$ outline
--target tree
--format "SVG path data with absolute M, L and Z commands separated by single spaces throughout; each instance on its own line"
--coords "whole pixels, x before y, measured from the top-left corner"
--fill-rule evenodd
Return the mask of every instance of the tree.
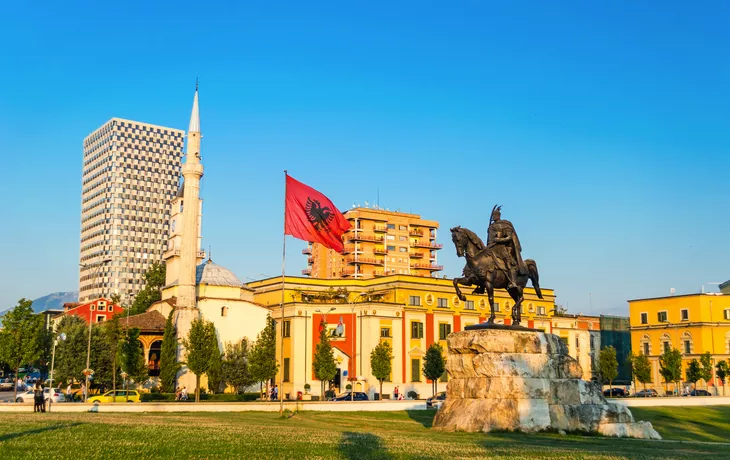
M 226 384 L 236 389 L 236 393 L 243 393 L 246 388 L 256 383 L 250 371 L 249 358 L 251 347 L 248 339 L 245 337 L 238 342 L 226 344 L 222 367 L 223 379 Z
M 105 340 L 109 349 L 109 355 L 112 366 L 112 387 L 113 391 L 116 391 L 116 383 L 117 367 L 119 360 L 120 348 L 120 344 L 124 336 L 124 332 L 119 322 L 118 316 L 114 316 L 109 322 L 105 324 L 104 335 Z
M 219 393 L 221 389 L 222 379 L 222 357 L 218 343 L 215 327 L 212 322 L 206 322 L 206 336 L 209 341 L 208 347 L 209 351 L 209 362 L 206 374 L 208 381 L 207 383 L 208 389 L 211 393 Z
M 4 362 L 14 370 L 17 377 L 20 366 L 28 365 L 39 359 L 41 354 L 40 337 L 43 332 L 43 318 L 39 315 L 35 315 L 32 309 L 32 301 L 22 298 L 14 308 L 5 314 L 3 318 L 3 328 L 0 332 L 0 361 Z M 15 386 L 13 401 L 17 400 L 17 385 Z
M 382 400 L 382 386 L 384 381 L 390 377 L 392 370 L 392 361 L 394 357 L 390 343 L 383 340 L 372 350 L 370 358 L 371 370 L 372 374 L 380 382 L 380 394 Z
M 166 265 L 159 263 L 153 263 L 144 274 L 145 285 L 143 289 L 139 291 L 131 307 L 130 313 L 134 315 L 143 313 L 154 303 L 161 300 L 161 291 L 165 284 L 166 274 Z
M 700 371 L 700 378 L 705 381 L 706 388 L 709 387 L 709 382 L 713 375 L 712 356 L 710 352 L 704 352 L 700 357 L 701 370 Z
M 113 293 L 110 297 L 112 304 L 122 306 L 121 303 L 121 295 L 118 293 Z
M 130 379 L 138 383 L 144 381 L 148 374 L 145 364 L 145 361 L 141 344 L 139 340 L 140 331 L 137 327 L 128 329 L 121 346 L 121 359 L 122 369 L 125 374 L 125 387 L 129 388 L 128 382 Z
M 702 369 L 700 363 L 697 359 L 692 359 L 689 363 L 686 370 L 686 379 L 693 384 L 693 387 L 696 388 L 696 382 L 702 378 Z
M 668 350 L 659 357 L 659 371 L 665 381 L 665 388 L 669 382 L 674 382 L 676 387 L 681 378 L 682 362 L 682 356 L 678 349 L 671 349 L 673 350 Z M 668 388 L 666 388 L 667 394 L 668 392 Z
M 56 349 L 54 374 L 59 377 L 53 379 L 59 382 L 76 380 L 84 378 L 82 372 L 86 364 L 86 358 L 88 334 L 88 324 L 83 320 L 77 316 L 67 315 L 60 320 L 57 326 L 57 334 L 64 333 L 67 339 L 59 344 Z
M 636 379 L 644 385 L 644 389 L 646 389 L 646 383 L 651 382 L 651 363 L 646 355 L 641 354 L 634 357 L 632 364 L 633 366 L 632 372 Z
M 255 382 L 266 382 L 267 394 L 268 390 L 269 381 L 275 377 L 278 371 L 279 364 L 276 359 L 276 334 L 275 321 L 268 315 L 265 328 L 259 333 L 250 353 L 249 362 L 249 367 L 251 375 Z
M 328 382 L 335 377 L 337 370 L 333 350 L 328 337 L 326 324 L 323 320 L 320 324 L 320 331 L 319 342 L 316 347 L 312 363 L 315 376 L 321 382 L 321 396 L 324 400 L 325 392 L 325 382 Z
M 443 348 L 437 343 L 433 343 L 428 348 L 424 358 L 423 373 L 426 378 L 432 381 L 432 388 L 433 396 L 435 396 L 438 390 L 438 380 L 441 378 L 445 371 L 445 360 L 443 356 Z
M 599 370 L 603 380 L 609 382 L 609 392 L 612 388 L 612 383 L 618 374 L 618 364 L 616 356 L 616 349 L 612 346 L 608 346 L 600 350 L 599 357 Z
M 730 372 L 730 367 L 727 361 L 723 360 L 716 363 L 716 377 L 722 382 L 723 386 L 723 397 L 725 394 L 725 380 Z
M 209 371 L 212 360 L 211 356 L 216 353 L 219 357 L 218 345 L 215 339 L 215 329 L 210 322 L 200 318 L 197 318 L 192 321 L 190 330 L 188 336 L 183 339 L 183 344 L 186 350 L 186 363 L 189 370 L 195 374 L 196 378 L 195 401 L 199 403 L 200 397 L 200 380 L 201 376 Z
M 171 393 L 175 391 L 176 378 L 181 366 L 177 361 L 177 353 L 178 343 L 173 322 L 173 317 L 174 311 L 171 311 L 167 318 L 164 330 L 160 354 L 160 379 L 161 391 L 164 393 Z

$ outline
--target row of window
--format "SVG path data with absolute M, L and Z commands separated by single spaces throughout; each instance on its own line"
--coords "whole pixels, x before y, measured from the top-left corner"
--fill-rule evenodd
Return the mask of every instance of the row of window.
M 668 322 L 668 311 L 658 311 L 657 314 L 657 321 L 661 323 L 662 322 Z M 680 321 L 689 321 L 689 309 L 680 309 Z M 641 324 L 648 324 L 648 314 L 649 313 L 645 312 L 640 313 L 640 318 Z M 723 319 L 730 320 L 730 309 L 724 309 L 723 312 Z

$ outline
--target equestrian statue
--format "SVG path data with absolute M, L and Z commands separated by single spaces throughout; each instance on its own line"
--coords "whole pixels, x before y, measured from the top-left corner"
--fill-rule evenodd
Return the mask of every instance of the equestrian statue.
M 491 213 L 487 245 L 473 232 L 459 226 L 451 228 L 452 238 L 456 248 L 457 256 L 466 258 L 466 265 L 463 270 L 463 277 L 454 279 L 454 286 L 459 299 L 466 302 L 466 298 L 459 288 L 460 284 L 466 286 L 477 286 L 472 294 L 482 294 L 487 293 L 491 311 L 487 324 L 495 324 L 494 289 L 506 289 L 515 302 L 512 311 L 512 326 L 518 326 L 521 320 L 521 306 L 524 299 L 524 290 L 529 279 L 539 299 L 543 298 L 539 285 L 539 278 L 537 266 L 534 260 L 528 259 L 523 261 L 521 254 L 521 245 L 512 223 L 501 219 L 501 206 L 495 205 Z

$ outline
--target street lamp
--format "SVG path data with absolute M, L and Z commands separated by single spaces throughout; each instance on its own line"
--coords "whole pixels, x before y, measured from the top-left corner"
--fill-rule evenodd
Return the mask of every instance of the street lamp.
M 90 309 L 89 314 L 89 326 L 88 333 L 87 356 L 86 367 L 84 372 L 85 376 L 85 385 L 84 402 L 87 402 L 89 390 L 90 361 L 90 350 L 91 340 L 92 326 L 93 318 Z M 104 259 L 98 263 L 95 271 L 92 280 L 95 280 L 100 270 L 103 266 L 105 264 L 112 261 L 111 259 Z M 89 265 L 83 264 L 79 264 L 83 267 L 87 267 Z
M 60 333 L 54 341 L 52 352 L 52 360 L 50 374 L 50 385 L 49 393 L 50 391 L 49 404 L 48 411 L 51 412 L 51 409 L 53 393 L 54 368 L 55 362 L 55 350 L 57 345 L 59 341 L 66 341 L 66 333 Z

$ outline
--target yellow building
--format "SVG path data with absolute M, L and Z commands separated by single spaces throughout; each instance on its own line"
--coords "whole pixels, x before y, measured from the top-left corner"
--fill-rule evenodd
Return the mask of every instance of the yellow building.
M 633 353 L 647 355 L 652 364 L 652 384 L 658 391 L 664 384 L 659 372 L 659 357 L 664 351 L 676 348 L 683 354 L 683 378 L 688 362 L 694 359 L 699 359 L 702 353 L 711 352 L 713 359 L 713 368 L 716 361 L 730 358 L 730 296 L 718 293 L 671 296 L 667 297 L 629 300 L 632 349 Z M 715 385 L 714 378 L 707 384 Z
M 338 367 L 335 383 L 343 391 L 348 381 L 355 384 L 356 391 L 367 391 L 373 397 L 378 385 L 370 370 L 370 353 L 379 342 L 385 340 L 391 343 L 394 356 L 392 378 L 382 387 L 386 395 L 392 394 L 395 385 L 403 395 L 412 390 L 422 395 L 430 395 L 431 385 L 422 375 L 423 357 L 431 343 L 438 342 L 446 348 L 445 338 L 449 333 L 462 330 L 465 326 L 485 321 L 489 313 L 488 299 L 483 295 L 467 295 L 467 301 L 463 302 L 456 298 L 452 280 L 404 275 L 392 275 L 367 279 L 321 279 L 286 277 L 284 289 L 285 297 L 283 313 L 283 358 L 280 369 L 284 383 L 280 393 L 293 397 L 309 383 L 315 396 L 320 394 L 320 385 L 313 375 L 312 362 L 322 320 L 326 322 Z M 542 289 L 544 299 L 538 299 L 533 289 L 525 289 L 523 325 L 550 331 L 555 298 L 553 290 Z M 277 336 L 281 337 L 282 318 L 281 307 L 282 284 L 280 276 L 250 283 L 256 303 L 268 307 L 277 323 Z M 497 323 L 510 324 L 510 307 L 515 304 L 505 291 L 496 291 L 494 302 L 498 304 Z
M 437 230 L 439 226 L 436 221 L 424 220 L 419 215 L 367 208 L 355 208 L 346 212 L 345 216 L 353 226 L 345 235 L 345 250 L 342 255 L 315 242 L 302 251 L 308 258 L 308 268 L 303 271 L 304 275 L 326 279 L 347 278 L 364 279 L 397 274 L 408 274 L 417 276 L 430 277 L 444 268 L 437 263 L 437 251 L 444 246 L 436 243 Z

